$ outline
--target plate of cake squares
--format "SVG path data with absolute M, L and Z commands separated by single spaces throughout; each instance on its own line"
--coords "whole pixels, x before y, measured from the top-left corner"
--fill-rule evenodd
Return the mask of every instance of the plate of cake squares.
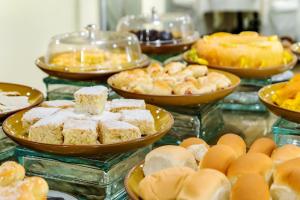
M 63 155 L 97 155 L 107 153 L 112 153 L 123 152 L 142 147 L 153 143 L 159 139 L 170 130 L 173 124 L 173 118 L 171 114 L 164 109 L 145 103 L 144 100 L 130 99 L 114 99 L 108 102 L 108 89 L 103 86 L 95 86 L 91 87 L 83 87 L 74 93 L 74 101 L 62 100 L 44 101 L 37 107 L 21 111 L 12 115 L 3 122 L 3 129 L 7 136 L 19 144 L 32 149 L 52 153 Z
M 188 106 L 209 103 L 219 100 L 230 94 L 236 89 L 240 82 L 240 78 L 230 73 L 212 69 L 208 69 L 206 65 L 192 64 L 188 64 L 180 62 L 171 62 L 164 65 L 157 62 L 153 62 L 146 69 L 137 69 L 124 71 L 114 75 L 108 79 L 108 83 L 115 92 L 126 98 L 144 99 L 148 103 L 157 105 Z
M 11 114 L 23 109 L 35 106 L 43 101 L 43 94 L 39 91 L 33 88 L 26 86 L 17 84 L 0 82 L 0 119 L 4 119 L 5 118 Z

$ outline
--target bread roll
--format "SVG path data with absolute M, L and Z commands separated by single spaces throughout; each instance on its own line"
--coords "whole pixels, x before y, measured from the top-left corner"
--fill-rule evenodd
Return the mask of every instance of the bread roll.
M 197 173 L 195 171 L 187 167 L 173 167 L 175 168 L 170 168 L 162 170 L 151 175 L 145 177 L 139 184 L 139 190 L 138 188 L 139 194 L 143 200 L 155 200 L 172 199 L 176 199 L 176 198 L 182 187 L 182 185 L 184 181 L 189 175 Z
M 185 148 L 192 153 L 197 161 L 201 162 L 204 156 L 207 152 L 209 148 L 209 145 L 203 140 L 199 138 L 193 137 L 183 140 L 182 143 L 179 145 Z
M 162 146 L 155 149 L 146 155 L 145 162 L 143 169 L 144 173 L 146 176 L 167 168 L 176 167 L 188 167 L 195 170 L 197 169 L 197 164 L 195 159 L 192 153 L 191 153 L 184 148 L 179 146 L 171 145 L 165 145 L 167 146 Z
M 202 139 L 195 137 L 191 137 L 186 139 L 185 139 L 180 143 L 180 147 L 181 146 L 185 148 L 190 147 L 188 146 L 199 144 L 204 144 L 208 149 L 209 147 L 209 145 Z
M 35 198 L 35 200 L 44 200 L 48 197 L 47 196 L 49 189 L 47 182 L 42 178 L 38 177 L 28 177 L 30 178 L 26 178 L 20 185 L 18 191 L 21 193 L 27 191 L 31 193 Z
M 188 176 L 183 183 L 182 188 L 176 199 L 179 200 L 227 200 L 229 197 L 230 190 L 231 186 L 229 181 L 228 180 L 225 175 L 216 170 L 210 169 L 203 169 L 193 174 Z
M 229 133 L 230 134 L 226 134 L 221 137 L 220 138 L 217 143 L 217 144 L 221 144 L 226 145 L 232 148 L 236 153 L 238 157 L 246 153 L 246 145 L 243 139 L 239 136 L 235 134 Z
M 300 147 L 297 146 L 292 144 L 285 144 L 287 145 L 283 145 L 283 146 L 276 149 L 272 152 L 271 158 L 275 164 L 278 164 L 283 162 L 286 161 L 296 158 L 300 157 Z
M 268 185 L 262 176 L 258 174 L 254 173 L 253 174 L 249 173 L 251 174 L 245 174 L 239 177 L 236 183 L 233 185 L 230 196 L 230 200 L 270 200 L 270 194 Z
M 275 169 L 273 177 L 274 181 L 272 185 L 271 186 L 271 193 L 273 200 L 286 200 L 284 199 L 292 200 L 296 200 L 300 199 L 300 167 L 299 169 L 300 163 L 300 158 L 296 158 L 294 159 L 293 159 L 277 165 Z
M 228 169 L 227 176 L 233 185 L 239 177 L 245 174 L 252 173 L 257 173 L 264 177 L 267 183 L 270 183 L 273 169 L 273 163 L 271 159 L 266 155 L 261 153 L 250 153 L 243 155 L 231 163 L 230 167 Z
M 200 169 L 208 168 L 217 170 L 225 174 L 226 174 L 227 170 L 230 165 L 237 157 L 236 158 L 236 154 L 233 150 L 233 149 L 228 146 L 224 145 L 215 145 L 209 149 L 203 158 L 200 164 Z
M 25 170 L 22 165 L 12 161 L 6 161 L 8 162 L 4 162 L 0 167 L 0 187 L 3 186 L 1 187 L 7 186 L 13 184 L 18 181 L 23 180 L 25 176 Z
M 263 153 L 267 155 L 267 156 L 271 156 L 271 155 L 273 151 L 276 147 L 276 146 L 275 142 L 272 139 L 264 137 L 262 138 L 260 138 L 254 141 L 252 145 L 251 145 L 249 150 L 248 153 Z

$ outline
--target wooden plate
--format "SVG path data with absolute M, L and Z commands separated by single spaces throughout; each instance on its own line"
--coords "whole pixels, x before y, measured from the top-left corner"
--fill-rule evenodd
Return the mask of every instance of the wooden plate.
M 174 122 L 173 118 L 171 114 L 165 110 L 155 106 L 147 104 L 146 108 L 151 111 L 155 121 L 155 125 L 157 132 L 154 134 L 137 139 L 131 140 L 126 142 L 111 144 L 87 145 L 67 145 L 47 144 L 35 142 L 28 140 L 27 135 L 27 131 L 22 124 L 21 119 L 26 110 L 16 113 L 12 115 L 5 120 L 3 124 L 3 129 L 7 136 L 9 137 L 17 143 L 28 148 L 36 150 L 41 151 L 63 155 L 74 155 L 78 156 L 89 155 L 98 155 L 106 153 L 114 153 L 123 152 L 143 147 L 151 144 L 158 140 L 168 132 L 171 128 Z
M 107 82 L 114 91 L 121 96 L 126 98 L 139 99 L 144 99 L 147 103 L 159 105 L 182 106 L 190 106 L 194 105 L 210 103 L 218 100 L 223 98 L 231 93 L 236 89 L 240 82 L 240 78 L 230 73 L 222 71 L 211 69 L 209 69 L 209 72 L 216 72 L 220 73 L 224 75 L 231 80 L 232 84 L 231 86 L 222 90 L 219 90 L 214 92 L 197 95 L 161 95 L 141 94 L 135 93 L 123 90 L 119 88 L 114 87 L 112 83 L 114 78 L 117 74 L 109 78 Z
M 282 65 L 273 67 L 253 68 L 242 68 L 226 66 L 213 66 L 209 65 L 208 67 L 215 69 L 223 70 L 229 72 L 238 76 L 242 78 L 256 78 L 258 79 L 270 77 L 274 75 L 282 73 L 288 70 L 293 68 L 297 62 L 297 58 L 293 53 L 293 58 L 291 62 L 285 65 Z M 194 62 L 189 60 L 186 55 L 186 53 L 184 53 L 183 56 L 184 61 L 191 64 L 195 64 Z
M 3 119 L 14 113 L 23 109 L 24 109 L 35 106 L 42 102 L 44 97 L 43 98 L 43 94 L 38 90 L 31 87 L 26 86 L 17 84 L 0 82 L 0 91 L 9 92 L 17 92 L 21 94 L 19 95 L 26 96 L 29 98 L 29 106 L 19 109 L 3 113 L 0 113 L 0 119 Z
M 130 69 L 141 68 L 149 65 L 150 63 L 150 59 L 145 55 L 143 55 L 143 61 L 139 64 L 141 65 L 134 66 L 127 68 L 120 69 L 114 70 L 102 70 L 96 71 L 76 72 L 72 72 L 61 70 L 53 66 L 48 66 L 45 62 L 45 57 L 39 57 L 35 62 L 35 63 L 40 69 L 46 73 L 51 76 L 57 77 L 65 79 L 75 80 L 88 81 L 93 80 L 102 81 L 106 81 L 109 76 L 118 72 Z
M 135 200 L 141 200 L 141 198 L 139 198 L 138 192 L 138 188 L 139 184 L 144 177 L 145 177 L 143 171 L 143 163 L 142 163 L 133 167 L 129 172 L 125 178 L 124 183 L 125 189 L 127 193 L 130 198 L 130 199 Z
M 281 107 L 280 106 L 275 104 L 272 100 L 272 95 L 275 94 L 275 90 L 276 91 L 283 87 L 288 83 L 286 82 L 281 82 L 283 83 L 278 83 L 266 86 L 261 89 L 260 89 L 258 94 L 260 99 L 269 110 L 276 115 L 286 119 L 293 122 L 300 123 L 300 112 L 295 111 L 286 109 Z
M 153 45 L 149 45 L 142 43 L 141 44 L 141 48 L 143 53 L 150 54 L 170 54 L 181 53 L 185 51 L 186 51 L 191 48 L 191 46 L 198 40 L 194 40 L 196 41 L 186 43 L 172 44 L 165 44 L 158 46 Z

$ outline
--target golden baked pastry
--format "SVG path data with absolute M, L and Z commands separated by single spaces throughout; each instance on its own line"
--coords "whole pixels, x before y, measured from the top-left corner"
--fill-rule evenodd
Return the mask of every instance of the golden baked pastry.
M 285 51 L 278 37 L 276 36 L 262 36 L 255 32 L 242 32 L 239 34 L 233 34 L 220 32 L 211 35 L 205 36 L 197 41 L 195 47 L 198 57 L 207 60 L 208 64 L 212 66 L 222 66 L 242 68 L 253 68 L 276 67 L 287 63 L 292 60 L 291 54 Z M 193 58 L 195 56 L 187 55 Z
M 229 78 L 222 74 L 217 72 L 208 72 L 208 68 L 204 65 L 186 65 L 182 63 L 178 62 L 172 62 L 165 65 L 164 67 L 155 61 L 144 70 L 140 69 L 136 70 L 125 71 L 113 76 L 112 81 L 112 85 L 117 88 L 130 92 L 143 94 L 162 95 L 170 96 L 171 95 L 194 95 L 208 93 L 213 92 L 227 88 L 231 86 L 231 82 Z
M 25 175 L 25 170 L 22 166 L 15 162 L 11 161 L 7 161 L 0 166 L 0 199 L 7 200 L 46 200 L 49 189 L 47 182 L 43 178 L 37 177 L 30 177 L 24 179 Z

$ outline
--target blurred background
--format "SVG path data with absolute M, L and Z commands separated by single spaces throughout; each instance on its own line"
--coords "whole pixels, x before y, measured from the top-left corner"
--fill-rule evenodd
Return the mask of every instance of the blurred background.
M 189 13 L 192 17 L 200 34 L 203 35 L 218 31 L 226 31 L 236 33 L 245 30 L 251 30 L 260 32 L 267 35 L 274 34 L 281 36 L 288 36 L 296 40 L 300 40 L 300 29 L 298 25 L 300 21 L 300 0 L 158 0 L 44 0 L 28 0 L 24 1 L 16 0 L 0 0 L 0 22 L 1 26 L 0 37 L 0 53 L 1 57 L 0 62 L 0 82 L 13 82 L 29 85 L 45 91 L 42 79 L 46 75 L 34 66 L 34 62 L 37 57 L 45 54 L 49 40 L 53 36 L 61 33 L 77 31 L 82 29 L 88 24 L 96 24 L 104 30 L 114 30 L 119 19 L 123 16 L 130 14 L 149 14 L 154 6 L 158 13 L 174 12 Z

